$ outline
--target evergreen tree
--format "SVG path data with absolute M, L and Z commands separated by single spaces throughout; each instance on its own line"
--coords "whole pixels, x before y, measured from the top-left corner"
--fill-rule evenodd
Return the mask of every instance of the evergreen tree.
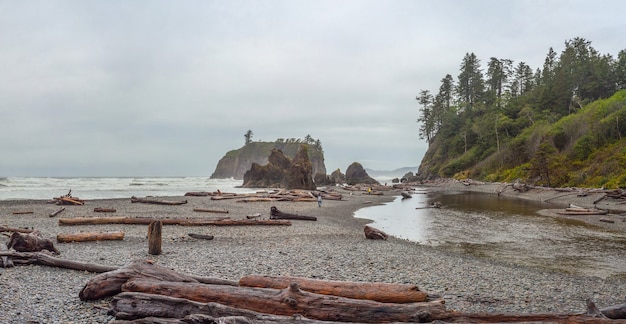
M 253 132 L 250 130 L 248 130 L 244 135 L 245 141 L 245 145 L 247 145 L 251 143 L 253 135 Z
M 474 106 L 483 98 L 484 88 L 484 81 L 482 72 L 480 68 L 480 62 L 474 53 L 467 53 L 464 58 L 461 65 L 461 70 L 458 78 L 457 88 L 456 88 L 460 105 L 463 110 L 467 110 L 471 116 Z
M 421 124 L 419 130 L 419 139 L 426 139 L 429 145 L 436 131 L 435 127 L 436 123 L 433 114 L 432 103 L 433 105 L 433 98 L 429 90 L 421 90 L 419 95 L 416 99 L 421 107 L 421 113 L 418 118 L 417 122 Z

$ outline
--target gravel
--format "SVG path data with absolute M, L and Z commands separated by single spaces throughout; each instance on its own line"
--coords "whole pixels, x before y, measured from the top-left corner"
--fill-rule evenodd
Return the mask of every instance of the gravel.
M 626 278 L 603 279 L 532 269 L 459 254 L 394 238 L 384 241 L 364 239 L 363 227 L 369 221 L 353 218 L 353 212 L 360 208 L 390 201 L 400 192 L 391 191 L 382 196 L 344 193 L 344 201 L 325 201 L 320 209 L 315 202 L 265 202 L 243 203 L 232 200 L 214 201 L 207 197 L 167 197 L 168 201 L 186 199 L 190 202 L 181 206 L 171 206 L 130 203 L 130 199 L 120 199 L 89 201 L 83 206 L 66 206 L 66 210 L 54 218 L 47 216 L 60 207 L 43 201 L 0 201 L 0 223 L 13 227 L 29 227 L 41 231 L 43 236 L 55 240 L 56 234 L 89 231 L 125 231 L 125 239 L 121 241 L 70 243 L 54 243 L 64 259 L 118 266 L 122 266 L 134 260 L 149 259 L 182 273 L 235 280 L 250 274 L 299 276 L 319 279 L 417 284 L 424 292 L 444 298 L 447 309 L 464 312 L 577 313 L 585 310 L 585 299 L 591 299 L 600 307 L 623 303 L 626 292 Z M 79 290 L 96 274 L 86 272 L 43 266 L 31 265 L 0 269 L 0 313 L 5 323 L 106 323 L 113 318 L 107 314 L 109 299 L 83 303 L 78 297 Z M 268 219 L 271 205 L 285 212 L 318 217 L 318 221 L 292 221 L 292 226 L 220 226 L 198 227 L 167 226 L 163 227 L 163 253 L 155 257 L 147 253 L 147 226 L 132 225 L 58 226 L 58 217 L 95 216 L 94 207 L 116 208 L 115 216 L 139 216 L 212 218 L 225 216 L 240 218 L 257 213 Z M 195 213 L 192 208 L 226 209 L 230 214 Z M 212 241 L 192 239 L 187 233 L 215 235 Z M 32 209 L 34 214 L 15 215 L 11 212 Z

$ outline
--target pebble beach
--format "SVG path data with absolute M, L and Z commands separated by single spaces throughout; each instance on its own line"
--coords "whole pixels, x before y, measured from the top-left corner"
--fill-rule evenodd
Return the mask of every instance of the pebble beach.
M 250 274 L 281 275 L 333 280 L 416 284 L 424 291 L 444 299 L 447 310 L 464 312 L 515 313 L 577 313 L 585 311 L 585 299 L 592 299 L 600 308 L 623 303 L 626 292 L 626 278 L 603 279 L 527 268 L 449 252 L 392 237 L 385 241 L 364 239 L 363 227 L 370 221 L 354 218 L 354 212 L 359 209 L 392 201 L 401 192 L 397 190 L 384 191 L 383 195 L 370 195 L 360 192 L 352 193 L 338 189 L 343 194 L 344 200 L 325 200 L 320 208 L 316 202 L 239 202 L 235 200 L 212 200 L 208 197 L 164 197 L 160 199 L 176 201 L 187 200 L 187 204 L 175 206 L 134 203 L 129 199 L 87 200 L 83 206 L 64 206 L 65 210 L 53 218 L 48 215 L 61 207 L 41 200 L 0 201 L 0 225 L 32 228 L 40 231 L 43 237 L 53 240 L 63 259 L 114 266 L 122 266 L 136 260 L 152 259 L 155 263 L 185 274 L 234 280 Z M 83 303 L 77 294 L 94 273 L 37 265 L 19 266 L 0 269 L 0 312 L 3 323 L 106 323 L 114 318 L 107 314 L 110 299 Z M 112 208 L 117 211 L 106 216 L 194 218 L 209 219 L 227 216 L 233 219 L 243 219 L 248 215 L 259 214 L 266 220 L 273 205 L 283 212 L 317 217 L 317 221 L 291 221 L 292 226 L 163 226 L 162 255 L 148 255 L 147 225 L 99 225 L 59 226 L 58 218 L 104 216 L 93 208 Z M 123 241 L 56 243 L 56 234 L 65 233 L 122 231 L 126 234 Z M 194 208 L 226 210 L 228 214 L 194 212 Z M 200 240 L 189 237 L 189 233 L 213 235 L 214 240 Z M 13 214 L 30 209 L 33 214 Z M 2 243 L 6 243 L 9 233 L 4 233 Z

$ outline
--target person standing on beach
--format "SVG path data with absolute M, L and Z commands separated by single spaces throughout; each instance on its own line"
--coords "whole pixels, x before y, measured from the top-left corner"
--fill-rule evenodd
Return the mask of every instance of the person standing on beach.
M 321 207 L 322 203 L 322 198 L 321 194 L 318 194 L 317 198 L 318 206 L 319 207 Z

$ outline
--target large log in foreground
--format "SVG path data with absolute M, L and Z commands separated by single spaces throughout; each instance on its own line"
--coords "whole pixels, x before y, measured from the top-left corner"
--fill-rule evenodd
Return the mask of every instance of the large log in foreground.
M 178 298 L 160 295 L 131 292 L 122 292 L 114 297 L 111 302 L 112 307 L 111 312 L 117 320 L 131 320 L 149 317 L 149 323 L 172 323 L 172 319 L 184 319 L 191 315 L 205 315 L 222 318 L 226 318 L 237 316 L 242 320 L 236 322 L 230 321 L 182 321 L 173 323 L 250 323 L 250 319 L 257 323 L 289 323 L 310 324 L 331 324 L 337 322 L 320 321 L 301 318 L 295 319 L 292 317 L 265 314 L 248 310 L 227 306 L 217 303 L 201 303 L 182 298 Z M 112 321 L 111 323 L 126 323 L 123 321 Z M 167 321 L 159 322 L 165 318 L 169 319 Z
M 367 239 L 380 240 L 387 240 L 388 236 L 389 235 L 380 230 L 367 225 L 364 228 L 364 232 L 365 236 Z
M 270 209 L 270 219 L 284 219 L 301 220 L 305 220 L 316 221 L 317 219 L 316 217 L 312 216 L 306 216 L 293 214 L 285 213 L 279 210 L 274 206 L 273 205 Z
M 287 288 L 292 283 L 297 283 L 302 290 L 318 294 L 339 296 L 349 298 L 370 300 L 387 303 L 404 303 L 423 302 L 428 300 L 428 293 L 419 290 L 418 286 L 410 284 L 399 284 L 385 283 L 333 281 L 284 276 L 248 275 L 240 279 L 239 286 L 281 289 Z
M 228 219 L 210 220 L 186 218 L 179 219 L 175 218 L 166 218 L 162 219 L 149 217 L 77 217 L 75 218 L 62 218 L 58 220 L 59 226 L 84 225 L 119 224 L 134 225 L 148 225 L 153 221 L 159 220 L 164 225 L 197 226 L 227 226 L 250 225 L 283 225 L 288 226 L 292 224 L 288 221 L 284 220 L 261 220 L 239 219 Z
M 123 240 L 125 234 L 121 231 L 114 231 L 112 232 L 92 232 L 70 233 L 62 233 L 57 235 L 57 242 L 61 243 L 78 242 L 98 241 L 113 240 Z
M 233 281 L 215 278 L 210 278 L 181 274 L 176 272 L 171 269 L 157 265 L 147 261 L 135 261 L 123 267 L 114 269 L 114 271 L 105 272 L 98 275 L 89 280 L 81 290 L 79 296 L 81 300 L 97 300 L 103 298 L 112 296 L 120 292 L 123 284 L 127 281 L 136 278 L 141 278 L 148 277 L 157 280 L 179 282 L 177 281 L 194 282 L 221 285 L 238 285 L 238 283 Z
M 426 322 L 441 318 L 445 318 L 447 313 L 443 301 L 437 301 L 403 304 L 382 303 L 368 300 L 360 300 L 334 296 L 329 296 L 311 293 L 300 290 L 297 284 L 293 283 L 288 288 L 278 291 L 274 289 L 203 284 L 191 282 L 167 282 L 148 279 L 134 279 L 126 282 L 122 287 L 122 291 L 139 292 L 157 294 L 186 299 L 202 303 L 216 302 L 227 306 L 280 315 L 290 316 L 298 314 L 311 319 L 350 322 L 373 323 L 404 322 Z

